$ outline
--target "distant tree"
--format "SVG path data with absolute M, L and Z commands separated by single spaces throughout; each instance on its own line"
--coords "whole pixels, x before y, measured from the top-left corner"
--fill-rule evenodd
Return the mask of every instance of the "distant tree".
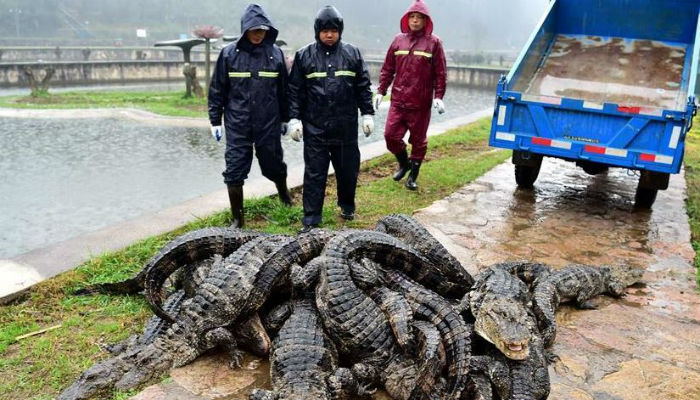
M 202 38 L 206 40 L 205 45 L 205 93 L 208 93 L 209 89 L 210 81 L 211 70 L 210 63 L 211 39 L 217 39 L 223 37 L 223 29 L 217 26 L 211 25 L 204 25 L 202 26 L 196 26 L 193 33 L 196 37 Z
M 43 78 L 40 81 L 38 78 L 30 67 L 26 66 L 23 71 L 29 84 L 31 90 L 30 95 L 32 97 L 37 97 L 48 94 L 48 90 L 49 82 L 53 76 L 55 72 L 54 67 L 49 67 L 44 70 L 45 73 Z

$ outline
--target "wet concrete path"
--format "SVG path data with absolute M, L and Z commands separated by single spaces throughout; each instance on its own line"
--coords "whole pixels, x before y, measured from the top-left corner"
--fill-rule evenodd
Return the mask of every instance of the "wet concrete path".
M 589 176 L 569 163 L 546 158 L 534 191 L 517 190 L 513 176 L 513 167 L 509 162 L 499 165 L 474 182 L 417 213 L 416 217 L 473 273 L 490 264 L 507 260 L 528 259 L 561 267 L 569 263 L 610 264 L 631 264 L 645 270 L 643 283 L 629 289 L 626 298 L 617 300 L 602 296 L 595 299 L 598 310 L 578 310 L 564 306 L 557 314 L 559 330 L 553 349 L 562 360 L 549 368 L 552 385 L 551 399 L 597 400 L 700 399 L 700 300 L 692 266 L 693 254 L 684 203 L 685 181 L 682 175 L 673 175 L 669 190 L 660 193 L 652 211 L 634 211 L 633 202 L 637 179 L 623 170 L 614 170 L 605 175 Z M 149 387 L 133 399 L 244 399 L 251 389 L 266 383 L 267 364 L 250 359 L 242 370 L 232 374 L 223 355 L 209 355 L 188 366 L 172 371 L 172 382 Z M 378 394 L 375 399 L 388 399 L 384 394 Z

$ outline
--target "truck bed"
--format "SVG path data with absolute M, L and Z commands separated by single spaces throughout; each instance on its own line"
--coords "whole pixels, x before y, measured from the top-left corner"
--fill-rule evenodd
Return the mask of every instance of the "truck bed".
M 583 35 L 557 34 L 551 48 L 530 79 L 519 79 L 513 89 L 527 95 L 576 98 L 595 103 L 614 103 L 622 105 L 648 107 L 676 110 L 683 110 L 688 94 L 681 90 L 681 85 L 688 44 L 624 38 Z

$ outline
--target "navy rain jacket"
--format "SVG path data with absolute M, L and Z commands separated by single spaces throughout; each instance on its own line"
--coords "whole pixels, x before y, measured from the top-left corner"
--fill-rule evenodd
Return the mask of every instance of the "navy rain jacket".
M 279 32 L 259 5 L 249 5 L 241 18 L 241 37 L 224 48 L 219 55 L 211 82 L 208 97 L 208 109 L 211 126 L 221 125 L 222 113 L 228 138 L 229 132 L 256 140 L 268 135 L 281 135 L 280 123 L 288 121 L 287 111 L 286 83 L 288 76 L 284 56 L 280 48 L 274 44 Z M 269 27 L 263 43 L 258 46 L 253 46 L 244 37 L 246 30 L 259 25 L 265 25 Z
M 356 47 L 340 40 L 333 46 L 326 46 L 318 39 L 321 28 L 331 25 L 338 29 L 342 39 L 342 18 L 333 7 L 326 7 L 317 17 L 314 27 L 316 40 L 297 51 L 289 80 L 289 117 L 302 120 L 305 124 L 304 141 L 319 141 L 326 144 L 348 144 L 357 142 L 358 132 L 358 107 L 362 115 L 374 113 L 369 72 L 360 52 Z

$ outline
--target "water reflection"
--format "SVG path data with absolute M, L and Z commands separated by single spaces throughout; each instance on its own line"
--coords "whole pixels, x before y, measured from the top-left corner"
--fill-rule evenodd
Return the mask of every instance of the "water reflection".
M 156 211 L 223 188 L 222 177 L 224 144 L 212 141 L 209 129 L 146 125 L 119 119 L 50 119 L 0 118 L 2 129 L 0 136 L 0 252 L 0 258 L 7 258 L 147 213 Z M 433 122 L 443 121 L 492 106 L 493 95 L 491 91 L 449 88 L 445 101 L 448 113 L 433 116 Z M 284 140 L 285 161 L 291 166 L 303 163 L 302 144 Z M 368 138 L 360 135 L 360 144 L 383 140 L 383 130 L 387 109 L 381 109 L 377 116 L 377 132 Z M 253 162 L 250 178 L 261 177 L 257 162 Z

